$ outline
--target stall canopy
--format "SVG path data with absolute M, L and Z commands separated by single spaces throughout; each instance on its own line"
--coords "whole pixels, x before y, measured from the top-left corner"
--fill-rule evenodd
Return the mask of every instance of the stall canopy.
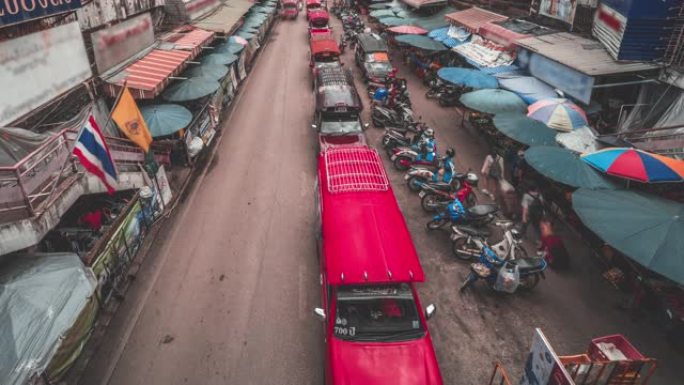
M 399 35 L 394 39 L 398 42 L 417 48 L 428 51 L 442 51 L 447 49 L 443 44 L 433 40 L 427 36 L 419 35 Z
M 204 64 L 193 67 L 182 73 L 182 77 L 203 77 L 210 78 L 216 80 L 221 79 L 227 75 L 230 69 L 225 65 L 221 64 Z
M 575 188 L 602 189 L 615 189 L 615 185 L 581 160 L 579 156 L 565 149 L 559 147 L 541 146 L 536 146 L 528 149 L 525 153 L 525 161 L 533 168 L 541 174 L 552 180 L 556 181 Z
M 522 99 L 512 92 L 498 89 L 485 89 L 469 92 L 464 94 L 460 97 L 460 101 L 468 108 L 481 112 L 492 114 L 505 113 L 513 113 L 524 114 L 527 110 L 527 105 Z
M 238 56 L 228 53 L 214 53 L 205 56 L 199 61 L 204 65 L 214 64 L 225 65 L 230 65 L 238 60 Z
M 453 27 L 445 27 L 434 29 L 427 34 L 434 40 L 440 42 L 449 48 L 453 48 L 459 45 L 464 43 L 468 40 L 470 33 L 464 30 L 461 30 L 466 33 L 460 35 L 449 33 L 452 29 L 457 28 L 452 26 Z
M 438 6 L 443 5 L 447 3 L 447 0 L 402 0 L 402 2 L 411 7 L 417 9 L 433 6 Z
M 195 77 L 180 81 L 172 85 L 164 92 L 163 97 L 166 100 L 176 102 L 180 102 L 194 100 L 211 94 L 219 89 L 220 85 L 216 80 L 203 77 Z
M 682 252 L 684 248 L 684 204 L 637 192 L 617 190 L 595 190 L 579 189 L 572 195 L 573 209 L 585 225 L 607 243 L 628 257 L 647 268 L 668 278 L 679 284 L 684 284 L 684 263 L 682 263 Z
M 209 45 L 213 40 L 216 33 L 213 32 L 186 26 L 177 29 L 169 35 L 163 38 L 163 42 L 172 43 L 175 49 L 186 50 L 193 52 L 190 59 L 197 57 L 202 51 L 202 47 Z
M 192 120 L 193 116 L 189 110 L 182 106 L 174 104 L 159 104 L 141 107 L 141 112 L 150 132 L 153 137 L 159 137 L 171 135 L 188 126 Z
M 673 182 L 684 182 L 684 161 L 632 148 L 608 148 L 594 153 L 584 155 L 582 159 L 591 166 L 605 173 L 619 177 L 646 183 Z
M 424 16 L 415 12 L 411 12 L 411 17 L 415 19 L 415 24 L 427 30 L 431 30 L 437 28 L 449 26 L 449 23 L 446 21 L 445 16 L 450 13 L 454 12 L 456 8 L 450 6 L 439 10 L 433 14 L 428 16 Z
M 464 27 L 473 33 L 480 33 L 480 28 L 488 23 L 507 20 L 509 18 L 477 7 L 473 7 L 468 9 L 447 14 L 445 17 L 451 22 Z
M 244 45 L 237 43 L 225 43 L 215 47 L 214 52 L 217 53 L 229 53 L 237 55 L 238 54 L 242 51 L 244 50 Z
M 171 50 L 155 49 L 146 55 L 121 71 L 111 76 L 106 77 L 107 85 L 105 88 L 109 96 L 116 97 L 124 83 L 131 92 L 135 99 L 151 99 L 159 95 L 166 85 L 170 82 L 169 78 L 178 74 L 185 69 L 187 62 L 193 54 L 189 51 L 172 49 Z
M 236 24 L 250 8 L 254 4 L 247 0 L 230 0 L 232 1 L 225 2 L 223 6 L 209 16 L 200 20 L 193 22 L 193 24 L 199 28 L 223 34 L 227 34 L 231 32 Z
M 31 376 L 42 373 L 47 367 L 66 333 L 72 326 L 88 303 L 96 288 L 96 283 L 77 255 L 72 253 L 53 253 L 13 256 L 0 266 L 0 345 L 2 349 L 0 356 L 0 382 L 4 385 L 25 385 Z
M 496 114 L 493 120 L 494 125 L 501 133 L 518 142 L 531 147 L 536 146 L 556 146 L 556 132 L 540 122 L 529 118 L 522 114 L 510 113 Z
M 413 20 L 404 18 L 394 17 L 384 17 L 378 20 L 378 21 L 382 24 L 386 26 L 392 26 L 411 25 L 413 24 Z
M 0 167 L 11 167 L 40 147 L 44 143 L 51 137 L 49 134 L 41 134 L 20 128 L 0 127 Z
M 456 67 L 445 67 L 438 70 L 437 74 L 440 79 L 453 84 L 478 89 L 494 89 L 498 88 L 498 83 L 496 78 L 490 75 L 485 74 L 480 71 L 471 69 Z
M 526 103 L 531 104 L 543 99 L 557 98 L 558 95 L 554 88 L 534 77 L 507 73 L 496 75 L 501 88 L 514 92 L 523 99 Z

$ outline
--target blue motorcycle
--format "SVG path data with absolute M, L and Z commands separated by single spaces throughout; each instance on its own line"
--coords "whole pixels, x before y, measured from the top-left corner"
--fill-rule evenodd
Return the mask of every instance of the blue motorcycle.
M 460 291 L 462 291 L 471 285 L 476 281 L 482 279 L 494 290 L 501 291 L 513 292 L 519 288 L 530 290 L 537 286 L 541 278 L 545 278 L 544 271 L 548 265 L 544 258 L 536 257 L 529 257 L 514 259 L 503 260 L 482 241 L 476 240 L 475 241 L 481 249 L 478 262 L 472 263 L 470 267 L 471 271 L 461 286 Z M 502 282 L 499 278 L 499 274 L 503 271 L 518 278 L 518 282 Z
M 474 226 L 475 227 L 483 226 L 495 219 L 495 213 L 499 211 L 498 205 L 488 204 L 476 205 L 469 208 L 464 208 L 463 213 L 458 213 L 453 206 L 456 202 L 450 201 L 452 202 L 440 204 L 443 207 L 441 211 L 436 215 L 426 225 L 429 230 L 435 230 L 440 228 L 449 223 Z

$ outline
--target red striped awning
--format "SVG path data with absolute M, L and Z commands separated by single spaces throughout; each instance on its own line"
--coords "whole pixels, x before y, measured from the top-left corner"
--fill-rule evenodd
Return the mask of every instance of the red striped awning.
M 165 40 L 166 41 L 174 44 L 176 49 L 191 51 L 192 55 L 191 59 L 193 59 L 200 54 L 203 46 L 207 46 L 214 40 L 215 32 L 190 27 L 190 29 L 179 29 Z
M 108 80 L 106 91 L 112 96 L 117 96 L 124 82 L 136 99 L 151 99 L 159 95 L 161 92 L 170 81 L 169 77 L 177 75 L 184 70 L 193 52 L 182 50 L 167 50 L 155 49 L 144 57 L 127 67 L 122 71 Z
M 507 29 L 500 25 L 488 22 L 483 25 L 480 29 L 480 35 L 484 38 L 505 46 L 508 48 L 512 48 L 517 40 L 525 38 L 530 37 L 530 35 L 522 34 Z
M 465 27 L 469 32 L 479 34 L 481 27 L 487 23 L 507 20 L 508 17 L 484 10 L 477 7 L 473 7 L 465 10 L 451 13 L 446 15 L 446 19 L 459 26 Z

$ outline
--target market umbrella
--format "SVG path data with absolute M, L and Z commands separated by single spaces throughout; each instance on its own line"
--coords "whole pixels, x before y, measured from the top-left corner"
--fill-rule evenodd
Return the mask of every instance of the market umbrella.
M 218 65 L 222 65 L 226 66 L 231 64 L 238 60 L 238 57 L 235 55 L 227 53 L 214 53 L 205 56 L 200 59 L 201 65 L 211 65 L 209 64 Z
M 556 132 L 540 122 L 529 118 L 522 114 L 510 113 L 496 114 L 493 120 L 494 125 L 501 133 L 518 142 L 530 146 L 556 146 L 555 140 Z
M 236 35 L 239 37 L 241 37 L 246 40 L 250 40 L 256 36 L 256 33 L 248 31 L 246 31 L 242 30 L 244 31 L 239 31 Z
M 218 80 L 224 77 L 228 74 L 228 67 L 224 65 L 218 64 L 204 64 L 192 67 L 184 72 L 181 76 L 186 77 L 203 77 Z
M 397 26 L 411 24 L 408 19 L 401 18 L 395 17 L 383 17 L 378 20 L 380 23 L 386 26 Z
M 537 146 L 527 149 L 524 156 L 527 163 L 533 168 L 541 174 L 551 179 L 569 186 L 577 188 L 600 189 L 616 189 L 615 185 L 609 181 L 595 170 L 580 159 L 579 156 L 565 149 L 559 147 L 541 146 Z
M 556 98 L 551 99 L 544 99 L 534 103 L 528 107 L 528 116 L 544 123 L 548 126 L 559 131 L 569 132 L 580 127 L 588 125 L 585 112 L 578 106 L 566 99 Z
M 525 76 L 507 73 L 503 74 L 496 74 L 500 87 L 513 92 L 520 96 L 526 103 L 531 104 L 543 99 L 549 99 L 556 98 L 558 95 L 553 87 L 532 76 Z
M 395 37 L 398 42 L 412 46 L 421 49 L 428 51 L 442 51 L 448 49 L 443 44 L 432 39 L 426 36 L 420 35 L 399 35 Z
M 242 51 L 244 50 L 244 45 L 237 43 L 226 43 L 224 44 L 219 45 L 214 49 L 214 53 L 228 53 L 237 55 L 238 54 Z
M 496 78 L 490 75 L 484 73 L 478 70 L 455 67 L 445 67 L 438 70 L 437 75 L 443 80 L 458 85 L 460 85 L 477 89 L 494 89 L 498 88 L 498 83 Z
M 372 4 L 367 7 L 370 9 L 379 10 L 383 9 L 387 9 L 391 7 L 391 4 L 389 3 L 375 3 L 377 4 Z
M 607 243 L 628 257 L 647 268 L 680 284 L 684 284 L 684 264 L 682 260 L 684 245 L 684 204 L 637 192 L 622 190 L 595 190 L 579 189 L 572 194 L 573 209 L 585 225 Z
M 180 102 L 194 100 L 211 94 L 219 89 L 220 85 L 216 80 L 203 77 L 195 77 L 180 81 L 172 85 L 165 90 L 162 95 L 165 100 L 176 102 Z
M 369 13 L 369 16 L 373 17 L 377 19 L 384 17 L 394 17 L 396 16 L 394 12 L 392 10 L 388 9 L 383 9 L 379 10 L 373 11 Z
M 244 38 L 240 36 L 234 36 L 236 35 L 229 37 L 228 43 L 235 43 L 243 45 L 243 46 L 248 45 L 248 41 Z
M 586 126 L 584 126 L 569 132 L 559 132 L 556 136 L 556 142 L 566 148 L 580 154 L 597 151 L 602 148 L 597 140 L 596 136 L 590 128 Z
M 159 104 L 155 105 L 150 105 L 141 107 L 141 112 L 150 132 L 153 137 L 158 137 L 171 135 L 188 126 L 193 118 L 192 113 L 186 108 L 182 106 L 174 104 Z
M 614 148 L 609 148 L 581 156 L 583 160 L 595 168 L 605 173 L 627 179 L 646 183 L 669 182 L 680 182 L 684 181 L 684 161 L 682 161 L 632 148 L 627 148 L 618 147 Z
M 512 92 L 498 89 L 486 89 L 482 90 L 478 90 L 463 94 L 460 98 L 460 102 L 467 107 L 473 110 L 491 114 L 504 113 L 515 113 L 524 114 L 527 109 L 527 105 L 522 99 Z
M 389 28 L 388 27 L 388 31 L 399 34 L 419 35 L 423 35 L 428 33 L 428 31 L 419 27 L 408 25 L 400 25 L 402 26 L 397 26 Z

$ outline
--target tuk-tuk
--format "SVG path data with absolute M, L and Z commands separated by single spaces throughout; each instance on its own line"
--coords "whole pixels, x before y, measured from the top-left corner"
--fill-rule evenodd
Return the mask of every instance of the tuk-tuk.
M 281 17 L 284 19 L 290 18 L 291 19 L 296 19 L 298 15 L 299 11 L 297 4 L 297 0 L 282 0 L 282 4 Z
M 316 63 L 326 63 L 339 61 L 339 57 L 341 53 L 337 42 L 331 38 L 312 40 L 310 42 L 310 66 L 312 69 L 316 68 Z
M 310 28 L 310 39 L 311 41 L 316 40 L 334 40 L 334 36 L 331 29 L 329 28 Z
M 316 10 L 324 9 L 323 8 L 320 0 L 307 0 L 306 3 L 307 20 L 309 19 L 310 13 Z
M 308 14 L 309 28 L 328 28 L 329 16 L 328 12 L 323 9 L 316 9 L 318 10 L 309 11 Z
M 373 33 L 362 33 L 357 36 L 357 42 L 355 52 L 355 60 L 357 64 L 361 69 L 364 80 L 371 82 L 384 83 L 393 69 L 388 56 L 388 47 L 384 39 L 378 35 Z
M 316 104 L 313 127 L 318 131 L 320 149 L 324 150 L 332 146 L 356 144 L 364 145 L 366 141 L 363 131 L 368 125 L 362 124 L 360 116 L 363 106 L 356 89 L 350 72 L 343 69 L 340 62 L 334 63 L 325 63 L 318 67 L 315 73 L 315 86 Z

